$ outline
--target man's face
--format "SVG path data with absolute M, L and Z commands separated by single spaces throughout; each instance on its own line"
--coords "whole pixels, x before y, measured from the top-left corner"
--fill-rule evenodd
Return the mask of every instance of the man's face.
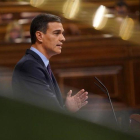
M 48 28 L 46 34 L 43 34 L 42 42 L 43 50 L 44 48 L 45 52 L 48 56 L 48 58 L 49 58 L 54 55 L 62 53 L 61 52 L 62 47 L 64 40 L 65 42 L 65 39 L 63 35 L 64 30 L 62 24 L 57 22 L 51 22 L 49 23 L 48 24 Z

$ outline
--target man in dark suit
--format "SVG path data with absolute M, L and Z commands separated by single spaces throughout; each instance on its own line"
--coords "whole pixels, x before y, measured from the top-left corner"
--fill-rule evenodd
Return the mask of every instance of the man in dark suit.
M 12 87 L 15 95 L 19 98 L 28 101 L 30 101 L 36 104 L 37 103 L 40 105 L 44 105 L 53 107 L 58 108 L 61 110 L 65 110 L 65 109 L 71 112 L 75 112 L 79 110 L 79 109 L 87 104 L 86 98 L 87 100 L 88 96 L 87 95 L 88 93 L 84 91 L 84 89 L 81 90 L 73 96 L 70 94 L 72 94 L 72 90 L 70 90 L 67 94 L 66 100 L 64 105 L 63 100 L 58 85 L 52 72 L 50 68 L 49 59 L 53 56 L 61 53 L 62 46 L 65 39 L 63 35 L 64 30 L 59 17 L 54 15 L 48 14 L 43 14 L 36 16 L 32 21 L 30 29 L 31 41 L 32 45 L 30 49 L 27 50 L 25 55 L 23 57 L 17 64 L 14 70 L 12 81 Z

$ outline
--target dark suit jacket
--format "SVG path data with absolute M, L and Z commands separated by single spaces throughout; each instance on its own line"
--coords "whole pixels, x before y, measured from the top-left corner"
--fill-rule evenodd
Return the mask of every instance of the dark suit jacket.
M 13 91 L 17 98 L 37 104 L 45 106 L 49 106 L 61 109 L 65 109 L 63 107 L 63 100 L 57 83 L 52 73 L 52 80 L 42 60 L 39 55 L 34 52 L 33 51 L 28 49 L 26 52 L 25 56 L 19 61 L 15 67 L 12 79 L 12 85 Z

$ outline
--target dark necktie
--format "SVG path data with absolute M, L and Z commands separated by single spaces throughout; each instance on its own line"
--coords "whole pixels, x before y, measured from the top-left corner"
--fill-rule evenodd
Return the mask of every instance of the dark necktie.
M 50 64 L 48 64 L 47 69 L 50 76 L 52 79 L 52 74 Z

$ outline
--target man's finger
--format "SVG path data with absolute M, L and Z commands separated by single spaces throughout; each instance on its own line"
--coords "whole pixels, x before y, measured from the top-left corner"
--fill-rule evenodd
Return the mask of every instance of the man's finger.
M 88 98 L 88 96 L 85 96 L 85 97 L 81 99 L 81 101 L 82 103 L 86 101 Z
M 67 97 L 71 97 L 72 93 L 72 90 L 71 90 L 67 93 Z
M 80 99 L 83 100 L 85 99 L 88 94 L 88 92 L 84 92 L 81 96 L 80 94 Z
M 88 102 L 89 101 L 86 101 L 82 103 L 81 107 L 85 106 Z
M 83 89 L 81 90 L 74 96 L 78 97 L 84 93 L 82 92 L 86 91 Z

